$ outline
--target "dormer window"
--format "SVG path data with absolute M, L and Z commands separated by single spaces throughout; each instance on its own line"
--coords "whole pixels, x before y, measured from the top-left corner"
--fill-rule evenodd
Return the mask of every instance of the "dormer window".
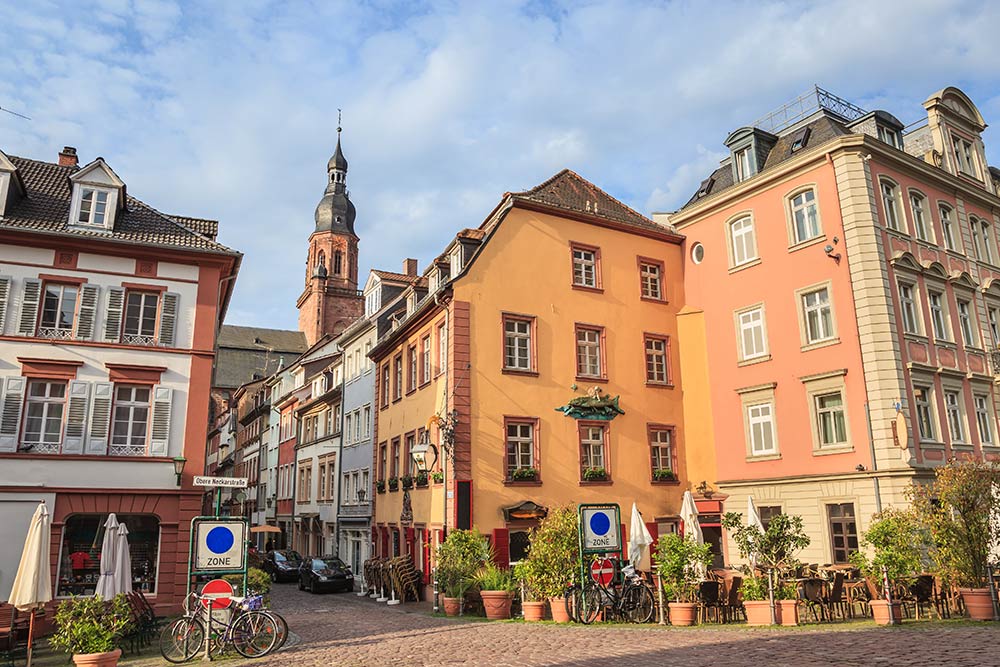
M 902 150 L 903 148 L 903 143 L 900 133 L 895 129 L 878 123 L 877 128 L 877 136 L 879 140 L 895 148 Z
M 410 293 L 406 299 L 406 314 L 409 315 L 415 310 L 416 300 L 414 293 Z
M 91 226 L 106 227 L 107 211 L 109 196 L 109 192 L 105 190 L 99 190 L 86 187 L 82 189 L 80 208 L 77 220 L 79 224 Z
M 803 148 L 807 145 L 811 132 L 811 128 L 805 127 L 798 131 L 793 138 L 790 150 L 793 153 Z
M 374 289 L 365 296 L 366 316 L 370 316 L 381 308 L 381 292 L 378 288 Z
M 751 147 L 748 146 L 733 153 L 733 158 L 737 181 L 742 181 L 750 177 L 753 173 L 751 159 Z
M 451 276 L 457 276 L 462 269 L 462 260 L 461 247 L 457 247 L 451 255 L 450 260 Z
M 973 147 L 971 142 L 961 137 L 953 136 L 953 151 L 956 167 L 959 172 L 966 175 L 978 178 L 975 161 L 973 155 Z

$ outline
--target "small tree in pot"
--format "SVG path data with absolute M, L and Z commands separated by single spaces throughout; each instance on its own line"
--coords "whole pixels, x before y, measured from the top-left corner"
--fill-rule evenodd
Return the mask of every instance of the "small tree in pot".
M 851 561 L 873 584 L 879 594 L 879 599 L 871 600 L 870 604 L 876 623 L 883 625 L 901 621 L 901 601 L 893 601 L 891 609 L 888 595 L 894 582 L 918 572 L 922 567 L 921 544 L 923 540 L 915 514 L 911 511 L 888 508 L 873 516 L 869 529 L 862 534 L 862 546 L 872 548 L 871 558 L 865 552 L 857 551 L 850 555 Z M 890 588 L 886 591 L 886 581 Z
M 998 548 L 998 532 L 992 524 L 1000 515 L 1000 496 L 994 490 L 1000 482 L 1000 470 L 995 463 L 953 460 L 937 470 L 934 484 L 912 487 L 913 505 L 922 526 L 928 530 L 931 557 L 943 579 L 958 587 L 970 617 L 976 620 L 990 620 L 993 616 L 993 604 L 989 589 L 988 564 L 990 557 Z
M 697 600 L 698 586 L 712 560 L 711 546 L 707 544 L 700 544 L 676 534 L 662 535 L 658 540 L 654 560 L 669 603 L 671 625 L 693 625 L 697 616 Z
M 554 621 L 565 622 L 570 620 L 566 611 L 563 596 L 569 583 L 580 567 L 578 524 L 578 517 L 576 509 L 568 506 L 553 509 L 531 533 L 526 572 L 528 586 L 534 590 L 542 602 L 549 600 Z
M 490 556 L 486 538 L 476 530 L 462 530 L 456 529 L 449 533 L 444 543 L 439 546 L 437 553 L 437 577 L 445 592 L 444 607 L 446 615 L 462 615 L 465 594 L 473 584 L 473 578 Z
M 120 641 L 134 629 L 134 622 L 128 602 L 122 593 L 106 602 L 99 597 L 75 597 L 61 603 L 54 616 L 58 631 L 50 637 L 50 645 L 73 655 L 73 660 L 79 667 L 115 667 L 121 655 Z

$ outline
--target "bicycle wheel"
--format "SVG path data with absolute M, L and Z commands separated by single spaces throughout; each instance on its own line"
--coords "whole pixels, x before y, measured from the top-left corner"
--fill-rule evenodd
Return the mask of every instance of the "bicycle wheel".
M 652 619 L 654 610 L 654 601 L 652 593 L 648 587 L 643 585 L 632 585 L 627 587 L 624 593 L 621 607 L 623 616 L 629 621 L 633 623 L 647 623 Z
M 164 659 L 171 663 L 182 663 L 194 658 L 204 646 L 205 632 L 201 622 L 195 618 L 189 617 L 183 617 L 164 627 L 160 635 L 160 652 Z
M 272 610 L 264 610 L 264 612 L 273 618 L 276 624 L 277 632 L 277 637 L 275 645 L 272 650 L 278 650 L 283 647 L 287 640 L 288 636 L 288 626 L 286 620 L 278 613 Z
M 599 587 L 591 583 L 587 583 L 580 592 L 578 601 L 575 603 L 579 613 L 580 622 L 584 624 L 590 624 L 594 622 L 604 605 L 604 596 Z
M 564 594 L 564 603 L 566 612 L 572 621 L 576 623 L 580 623 L 580 617 L 578 612 L 579 608 L 578 599 L 581 595 L 580 587 L 575 584 L 568 588 Z
M 236 620 L 230 630 L 230 642 L 239 654 L 247 658 L 255 658 L 264 656 L 273 650 L 276 644 L 278 636 L 278 625 L 274 618 L 264 612 L 255 611 L 245 613 Z

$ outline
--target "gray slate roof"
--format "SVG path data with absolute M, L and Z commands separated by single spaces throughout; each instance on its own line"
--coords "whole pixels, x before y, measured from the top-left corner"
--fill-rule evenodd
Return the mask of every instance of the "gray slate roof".
M 308 349 L 304 333 L 298 331 L 224 325 L 220 331 L 217 344 L 218 350 L 215 365 L 214 387 L 234 389 L 253 380 L 255 376 L 266 377 L 276 372 L 281 365 L 287 366 Z
M 80 167 L 59 165 L 10 155 L 11 162 L 15 165 L 27 192 L 27 196 L 15 200 L 0 221 L 0 229 L 110 240 L 134 244 L 235 255 L 240 254 L 195 230 L 179 220 L 196 220 L 191 218 L 174 218 L 158 211 L 132 196 L 126 196 L 126 207 L 116 214 L 114 228 L 111 232 L 76 228 L 69 225 L 71 190 L 69 178 Z M 217 226 L 214 221 L 200 221 L 199 226 L 207 230 L 209 222 Z

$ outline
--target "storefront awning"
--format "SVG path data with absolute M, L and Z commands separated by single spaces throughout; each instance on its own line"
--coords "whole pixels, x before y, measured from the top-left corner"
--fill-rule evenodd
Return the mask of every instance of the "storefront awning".
M 519 504 L 511 507 L 503 508 L 503 512 L 505 521 L 539 520 L 545 518 L 548 513 L 548 508 L 539 505 L 531 501 L 526 500 Z

